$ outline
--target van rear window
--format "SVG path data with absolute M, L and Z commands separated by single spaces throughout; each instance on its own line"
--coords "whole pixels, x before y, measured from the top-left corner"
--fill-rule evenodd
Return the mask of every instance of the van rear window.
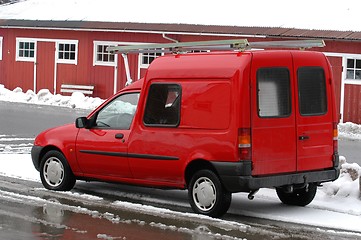
M 258 109 L 258 113 L 260 117 L 288 117 L 291 113 L 290 85 L 289 69 L 285 68 L 260 68 L 257 72 L 257 85 Z
M 298 69 L 298 79 L 299 101 L 299 105 L 300 111 L 299 109 L 301 115 L 322 115 L 327 113 L 327 106 L 326 83 L 325 76 L 323 68 L 319 67 L 302 67 Z

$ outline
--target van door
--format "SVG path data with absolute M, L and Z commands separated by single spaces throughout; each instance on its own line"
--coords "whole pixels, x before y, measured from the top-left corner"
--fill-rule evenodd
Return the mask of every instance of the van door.
M 275 52 L 259 51 L 261 52 L 253 52 L 253 56 L 251 68 L 251 102 L 252 114 L 251 118 L 252 136 L 252 158 L 253 166 L 252 175 L 261 175 L 290 172 L 296 171 L 296 133 L 294 103 L 294 81 L 292 61 L 292 55 L 288 52 L 279 51 Z
M 296 106 L 297 112 L 297 151 L 298 155 L 297 170 L 300 171 L 314 170 L 333 167 L 332 157 L 333 153 L 333 130 L 332 85 L 331 85 L 329 69 L 326 58 L 321 53 L 299 52 L 293 53 L 295 71 L 297 76 L 297 95 L 298 97 Z
M 85 176 L 108 176 L 120 178 L 131 178 L 132 176 L 129 166 L 128 159 L 128 141 L 131 130 L 130 129 L 137 106 L 139 96 L 139 92 L 132 92 L 123 94 L 116 97 L 92 116 L 94 122 L 92 127 L 89 129 L 83 128 L 79 129 L 76 143 L 77 159 L 79 165 Z

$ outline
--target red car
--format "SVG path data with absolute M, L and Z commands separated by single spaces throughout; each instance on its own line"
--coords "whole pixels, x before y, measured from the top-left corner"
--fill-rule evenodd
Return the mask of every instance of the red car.
M 167 55 L 153 60 L 143 80 L 139 80 L 117 93 L 86 117 L 78 118 L 74 124 L 54 128 L 39 134 L 35 140 L 32 155 L 34 166 L 39 171 L 43 185 L 48 189 L 64 191 L 72 189 L 77 179 L 125 183 L 152 187 L 188 189 L 190 204 L 194 212 L 214 216 L 220 216 L 228 211 L 231 201 L 231 194 L 235 192 L 249 192 L 250 200 L 259 188 L 275 188 L 281 201 L 286 204 L 305 206 L 312 201 L 320 183 L 334 180 L 339 176 L 337 145 L 337 119 L 333 82 L 329 63 L 323 53 L 294 50 L 265 50 L 263 51 L 222 52 Z

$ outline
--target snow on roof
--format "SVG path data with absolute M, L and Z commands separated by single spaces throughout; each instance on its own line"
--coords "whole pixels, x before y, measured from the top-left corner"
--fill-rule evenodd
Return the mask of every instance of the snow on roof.
M 278 0 L 273 1 L 265 0 L 255 0 L 248 2 L 233 0 L 212 1 L 200 0 L 167 1 L 159 0 L 148 1 L 144 0 L 123 1 L 113 0 L 22 0 L 17 3 L 0 5 L 0 19 L 48 20 L 61 21 L 86 21 L 119 22 L 164 23 L 196 24 L 234 26 L 251 26 L 297 28 L 348 31 L 361 31 L 361 27 L 359 23 L 358 10 L 361 6 L 361 2 L 356 0 L 346 0 L 339 4 L 330 3 L 330 1 L 324 0 L 315 1 L 311 0 L 298 1 Z

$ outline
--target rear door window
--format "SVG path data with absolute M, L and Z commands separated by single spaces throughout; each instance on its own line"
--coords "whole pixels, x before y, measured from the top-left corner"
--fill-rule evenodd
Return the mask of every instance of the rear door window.
M 300 67 L 297 72 L 298 76 L 298 82 L 299 102 L 300 114 L 304 116 L 322 115 L 327 113 L 327 104 L 326 85 L 325 74 L 323 68 L 319 67 Z
M 290 76 L 288 68 L 260 68 L 257 72 L 257 87 L 258 113 L 259 117 L 266 118 L 286 117 L 291 114 L 290 81 Z

